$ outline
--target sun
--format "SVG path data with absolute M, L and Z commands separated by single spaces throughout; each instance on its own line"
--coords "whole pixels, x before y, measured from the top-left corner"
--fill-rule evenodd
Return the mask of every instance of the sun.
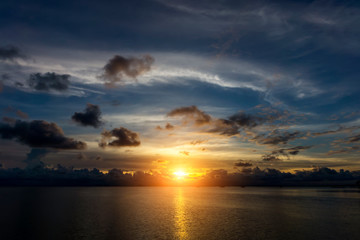
M 182 170 L 178 170 L 174 172 L 173 171 L 174 176 L 178 179 L 182 179 L 188 175 L 188 173 L 187 173 Z

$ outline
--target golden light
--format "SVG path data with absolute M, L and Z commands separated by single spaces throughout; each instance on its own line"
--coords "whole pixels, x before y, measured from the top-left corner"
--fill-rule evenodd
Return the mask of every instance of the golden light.
M 182 179 L 188 175 L 188 173 L 187 173 L 182 170 L 178 170 L 173 173 L 177 179 Z

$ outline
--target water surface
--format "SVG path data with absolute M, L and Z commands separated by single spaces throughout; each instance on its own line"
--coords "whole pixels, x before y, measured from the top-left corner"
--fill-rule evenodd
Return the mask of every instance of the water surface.
M 279 188 L 193 187 L 49 187 L 2 187 L 0 191 L 0 239 L 264 239 L 271 240 L 294 239 L 360 239 L 360 193 L 355 190 L 304 188 Z

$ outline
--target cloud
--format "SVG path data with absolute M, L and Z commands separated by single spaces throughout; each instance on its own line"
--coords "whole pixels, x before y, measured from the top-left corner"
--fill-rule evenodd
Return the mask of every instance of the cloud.
M 262 156 L 262 160 L 268 162 L 277 162 L 282 160 L 278 157 L 270 154 L 267 154 Z
M 360 152 L 360 145 L 356 146 L 347 146 L 341 149 L 337 150 L 330 150 L 328 153 L 328 155 L 338 154 L 342 154 L 345 153 L 345 154 L 353 152 Z
M 176 127 L 175 126 L 169 123 L 167 123 L 164 128 L 166 130 L 172 130 Z M 156 129 L 158 130 L 162 130 L 164 129 L 160 126 L 156 126 Z
M 215 133 L 223 135 L 232 136 L 239 134 L 241 130 L 254 128 L 260 125 L 267 124 L 275 121 L 283 117 L 285 115 L 278 111 L 273 110 L 272 112 L 268 113 L 263 113 L 262 112 L 263 116 L 258 116 L 253 114 L 249 114 L 242 111 L 232 115 L 224 119 L 220 118 L 221 119 L 214 118 L 208 114 L 202 111 L 195 106 L 191 106 L 187 107 L 183 107 L 177 108 L 171 111 L 166 115 L 169 117 L 182 117 L 183 124 L 188 124 L 189 122 L 193 122 L 195 126 L 200 127 L 204 126 L 208 126 L 209 128 L 203 131 L 210 133 Z
M 5 123 L 0 123 L 0 132 L 1 138 L 6 139 L 15 139 L 19 142 L 35 148 L 43 148 L 66 149 L 82 149 L 86 148 L 86 143 L 69 138 L 65 136 L 63 131 L 58 125 L 54 123 L 50 123 L 43 120 L 36 120 L 29 122 L 24 121 L 20 120 L 16 120 L 13 124 Z
M 87 156 L 83 153 L 82 152 L 78 154 L 77 157 L 78 160 L 88 160 Z
M 181 151 L 178 153 L 185 155 L 185 156 L 189 156 L 190 154 L 190 152 L 186 151 Z
M 24 112 L 19 109 L 16 110 L 16 109 L 11 106 L 8 106 L 5 110 L 4 108 L 4 112 L 7 113 L 15 113 L 17 117 L 25 119 L 28 119 L 29 118 L 28 114 Z
M 26 162 L 28 165 L 28 167 L 34 167 L 39 165 L 43 165 L 43 164 L 41 160 L 50 153 L 55 151 L 51 150 L 42 148 L 32 148 L 30 152 L 27 154 L 27 158 L 23 161 Z
M 169 117 L 175 117 L 179 116 L 183 117 L 184 123 L 187 123 L 189 120 L 194 121 L 194 122 L 196 126 L 200 126 L 205 124 L 209 124 L 210 123 L 212 119 L 211 116 L 200 110 L 195 106 L 190 106 L 188 107 L 183 107 L 177 108 L 171 111 L 166 115 Z
M 349 141 L 347 142 L 352 143 L 360 141 L 360 134 L 356 135 L 355 136 L 349 137 Z
M 27 113 L 20 111 L 22 110 L 17 110 L 16 113 L 17 116 L 24 119 L 28 119 L 29 117 Z
M 291 132 L 275 130 L 274 130 L 267 134 L 260 134 L 252 139 L 258 142 L 256 143 L 267 145 L 271 145 L 286 144 L 290 141 L 294 140 L 302 136 L 301 132 L 297 131 Z
M 0 60 L 8 60 L 12 61 L 17 58 L 25 58 L 27 57 L 23 54 L 21 52 L 17 47 L 10 45 L 6 46 L 0 47 Z
M 104 67 L 104 73 L 99 77 L 104 80 L 107 87 L 115 87 L 115 83 L 124 83 L 124 77 L 135 78 L 151 70 L 151 67 L 154 62 L 154 58 L 149 55 L 145 55 L 141 58 L 132 57 L 126 58 L 119 55 L 115 55 L 112 59 L 111 58 Z
M 52 72 L 48 72 L 44 74 L 39 73 L 35 73 L 30 75 L 28 81 L 28 85 L 32 88 L 39 91 L 48 91 L 52 90 L 59 91 L 64 91 L 68 90 L 70 83 L 70 75 L 64 74 L 59 74 Z
M 138 134 L 127 129 L 122 127 L 118 128 L 114 128 L 114 129 L 110 131 L 104 130 L 101 135 L 102 135 L 102 138 L 99 144 L 99 146 L 104 148 L 108 146 L 113 147 L 123 147 L 130 146 L 134 147 L 139 146 L 141 142 L 140 141 L 139 136 Z M 112 139 L 115 138 L 115 140 Z
M 193 140 L 195 141 L 191 141 L 190 144 L 193 145 L 199 145 L 203 143 L 207 142 L 207 140 Z
M 300 153 L 300 151 L 309 149 L 313 147 L 314 146 L 295 146 L 297 147 L 285 148 L 277 149 L 272 151 L 271 153 L 263 155 L 262 158 L 263 161 L 273 162 L 276 161 L 281 161 L 281 158 L 279 157 L 285 157 L 288 159 L 290 159 L 289 155 L 293 155 L 294 156 Z
M 75 112 L 72 117 L 72 120 L 80 125 L 85 126 L 91 126 L 95 128 L 97 128 L 104 124 L 103 123 L 101 120 L 101 112 L 99 106 L 88 103 L 86 108 L 85 108 L 84 112 Z
M 234 163 L 234 166 L 237 167 L 249 167 L 253 166 L 253 164 L 249 162 L 247 162 L 243 160 L 239 160 L 238 162 Z

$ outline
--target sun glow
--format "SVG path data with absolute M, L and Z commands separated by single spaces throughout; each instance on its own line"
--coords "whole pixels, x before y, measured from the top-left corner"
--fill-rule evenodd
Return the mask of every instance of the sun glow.
M 178 170 L 173 173 L 174 175 L 177 179 L 182 179 L 184 178 L 189 174 L 187 173 L 182 170 Z

